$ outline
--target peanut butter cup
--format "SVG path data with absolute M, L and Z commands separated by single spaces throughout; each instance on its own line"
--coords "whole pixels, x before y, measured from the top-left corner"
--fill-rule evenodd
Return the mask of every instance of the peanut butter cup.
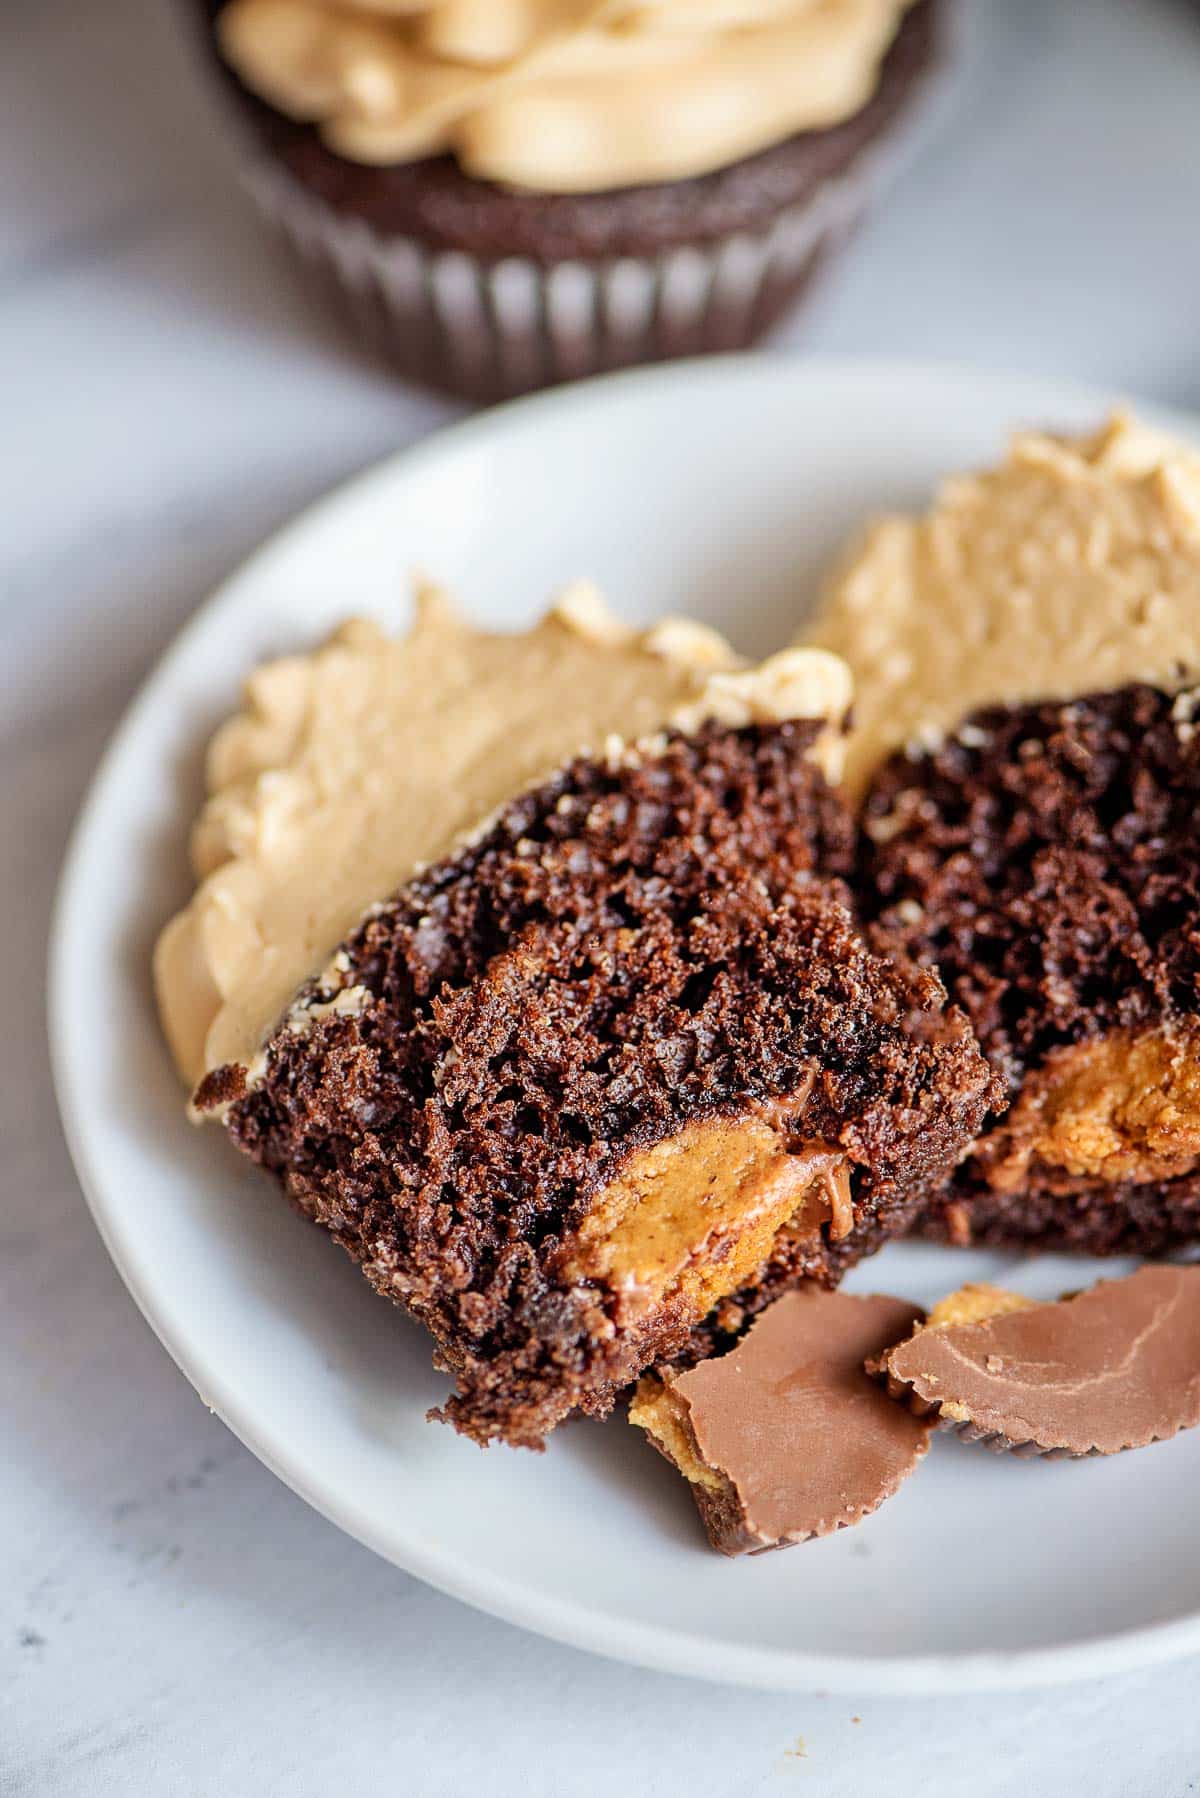
M 969 1287 L 943 1301 L 908 1339 L 886 1351 L 875 1364 L 893 1396 L 905 1400 L 916 1413 L 969 1440 L 1022 1456 L 1055 1458 L 1107 1455 L 1165 1439 L 1200 1423 L 1200 1267 L 1154 1266 L 1052 1303 L 1036 1303 L 996 1288 Z
M 923 1315 L 917 1307 L 897 1298 L 825 1292 L 809 1287 L 784 1295 L 755 1321 L 746 1336 L 728 1354 L 681 1373 L 666 1370 L 641 1377 L 629 1417 L 687 1480 L 713 1547 L 726 1554 L 757 1553 L 829 1534 L 860 1521 L 893 1494 L 925 1455 L 932 1421 L 895 1406 L 865 1370 L 865 1363 L 904 1336 Z

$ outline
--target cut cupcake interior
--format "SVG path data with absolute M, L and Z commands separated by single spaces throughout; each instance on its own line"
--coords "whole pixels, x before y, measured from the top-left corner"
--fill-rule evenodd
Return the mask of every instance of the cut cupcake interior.
M 979 1120 L 989 1079 L 963 1020 L 945 1015 L 940 987 L 869 954 L 834 893 L 812 874 L 824 845 L 844 840 L 835 802 L 801 749 L 817 727 L 794 724 L 673 735 L 657 754 L 614 765 L 581 760 L 507 809 L 480 843 L 426 871 L 345 941 L 333 978 L 317 981 L 267 1044 L 264 1077 L 246 1091 L 243 1071 L 216 1070 L 199 1088 L 197 1107 L 224 1106 L 234 1141 L 283 1178 L 288 1191 L 356 1256 L 377 1288 L 407 1304 L 430 1325 L 460 1386 L 448 1414 L 473 1435 L 534 1442 L 574 1406 L 601 1411 L 647 1361 L 677 1352 L 715 1304 L 769 1271 L 778 1236 L 783 1271 L 831 1274 L 853 1247 L 854 1227 L 894 1223 L 933 1170 L 944 1171 Z
M 253 1031 L 235 977 L 207 1026 L 195 1110 L 223 1117 L 232 1137 L 355 1257 L 374 1286 L 425 1321 L 458 1385 L 446 1415 L 474 1437 L 535 1445 L 571 1409 L 602 1412 L 647 1363 L 701 1345 L 714 1305 L 732 1328 L 783 1284 L 814 1274 L 827 1280 L 899 1221 L 960 1154 L 987 1106 L 991 1078 L 968 1028 L 934 977 L 869 952 L 842 902 L 854 855 L 851 822 L 821 767 L 833 767 L 848 684 L 833 658 L 790 652 L 757 670 L 739 670 L 725 646 L 680 625 L 636 638 L 592 606 L 530 633 L 546 705 L 561 722 L 575 703 L 586 716 L 590 662 L 633 683 L 640 729 L 619 737 L 615 703 L 600 749 L 564 760 L 405 877 L 344 936 L 323 944 L 319 970 Z M 241 855 L 212 871 L 193 904 L 201 915 L 249 867 L 261 899 L 264 849 L 254 832 L 240 834 Z M 159 969 L 167 1003 L 180 937 L 197 930 L 185 917 L 169 933 Z M 486 768 L 510 734 L 497 721 L 482 737 Z M 262 769 L 241 801 L 252 806 L 277 786 Z M 455 753 L 444 718 L 425 749 Z M 239 1052 L 218 1062 L 212 1046 L 232 1042 Z M 293 723 L 290 750 L 312 735 Z
M 1197 957 L 1195 680 L 1200 673 L 1200 458 L 1193 449 L 1118 413 L 1096 432 L 1076 437 L 1023 433 L 998 467 L 948 480 L 927 515 L 877 520 L 835 571 L 807 639 L 845 656 L 856 678 L 855 720 L 847 751 L 847 791 L 861 809 L 860 904 L 897 948 L 939 968 L 1008 1090 L 1003 1116 L 985 1135 L 932 1215 L 932 1227 L 952 1240 L 1156 1253 L 1200 1238 L 1200 962 Z
M 939 968 L 1008 1088 L 1009 1107 L 965 1162 L 934 1222 L 961 1239 L 1034 1242 L 1092 1252 L 1160 1252 L 1200 1238 L 1200 746 L 1191 719 L 1195 696 L 1138 685 L 1059 704 L 996 708 L 976 714 L 934 754 L 897 756 L 875 777 L 863 813 L 863 889 L 890 941 Z
M 267 663 L 247 679 L 241 709 L 215 734 L 206 761 L 209 795 L 191 836 L 197 894 L 161 936 L 155 955 L 156 984 L 165 1028 L 184 1077 L 193 1086 L 212 1068 L 249 1061 L 300 985 L 320 969 L 369 904 L 387 895 L 419 867 L 450 853 L 516 794 L 542 780 L 585 747 L 639 741 L 676 717 L 686 722 L 711 707 L 743 723 L 791 706 L 839 718 L 849 701 L 849 678 L 833 658 L 779 657 L 750 673 L 718 634 L 690 621 L 668 619 L 640 634 L 622 624 L 590 585 L 576 582 L 542 621 L 525 633 L 484 632 L 469 626 L 436 587 L 419 591 L 414 626 L 402 637 L 389 637 L 373 621 L 352 619 L 317 650 Z M 837 754 L 838 733 L 830 727 L 815 753 Z

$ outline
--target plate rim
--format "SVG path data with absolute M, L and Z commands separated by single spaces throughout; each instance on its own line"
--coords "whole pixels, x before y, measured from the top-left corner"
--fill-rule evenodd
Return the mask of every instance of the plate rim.
M 720 1683 L 768 1690 L 861 1692 L 885 1696 L 935 1696 L 1052 1686 L 1159 1665 L 1200 1652 L 1200 1608 L 1188 1616 L 1043 1648 L 932 1654 L 855 1655 L 722 1643 L 684 1629 L 612 1617 L 464 1562 L 461 1556 L 395 1526 L 390 1540 L 346 1496 L 328 1489 L 307 1467 L 273 1451 L 229 1384 L 196 1368 L 107 1206 L 104 1176 L 92 1153 L 70 1049 L 67 966 L 83 900 L 82 871 L 93 821 L 117 759 L 159 686 L 217 613 L 302 535 L 320 526 L 342 506 L 444 457 L 505 433 L 511 426 L 576 409 L 604 408 L 632 389 L 665 388 L 702 379 L 736 386 L 756 376 L 778 381 L 875 379 L 882 383 L 960 380 L 976 394 L 1033 386 L 1080 410 L 1132 405 L 1141 417 L 1200 442 L 1200 415 L 1132 398 L 1124 390 L 954 360 L 748 352 L 628 370 L 524 397 L 458 419 L 358 470 L 272 531 L 203 598 L 146 672 L 111 733 L 89 780 L 68 839 L 52 905 L 47 974 L 47 1015 L 52 1082 L 72 1163 L 100 1238 L 142 1316 L 202 1401 L 273 1474 L 327 1520 L 393 1565 L 480 1611 L 563 1644 L 650 1669 Z

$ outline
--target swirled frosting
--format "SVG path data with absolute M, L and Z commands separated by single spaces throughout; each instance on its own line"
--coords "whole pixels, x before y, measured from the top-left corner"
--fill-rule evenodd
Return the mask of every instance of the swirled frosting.
M 726 166 L 801 131 L 831 127 L 859 110 L 873 94 L 880 64 L 909 0 L 263 0 L 230 0 L 217 20 L 222 51 L 244 84 L 278 110 L 318 126 L 328 146 L 346 158 L 368 164 L 394 164 L 451 151 L 471 176 L 543 192 L 588 192 L 699 175 Z

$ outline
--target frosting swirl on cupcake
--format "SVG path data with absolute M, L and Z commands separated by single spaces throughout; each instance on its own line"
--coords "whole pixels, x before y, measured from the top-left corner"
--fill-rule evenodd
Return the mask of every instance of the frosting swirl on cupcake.
M 718 170 L 800 132 L 833 127 L 865 106 L 908 0 L 356 0 L 230 0 L 217 19 L 222 52 L 246 87 L 292 118 L 315 123 L 332 150 L 353 161 L 383 166 L 453 152 L 466 174 L 545 193 L 591 192 L 691 177 Z

